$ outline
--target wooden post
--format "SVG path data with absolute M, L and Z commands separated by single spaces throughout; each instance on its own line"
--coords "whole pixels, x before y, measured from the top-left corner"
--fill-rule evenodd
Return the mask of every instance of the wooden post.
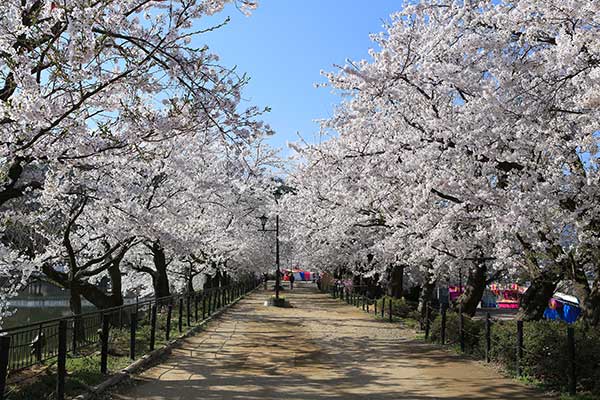
M 7 379 L 9 360 L 11 337 L 5 334 L 0 337 L 0 400 L 4 400 L 4 396 Z
M 179 333 L 182 333 L 183 329 L 183 303 L 184 301 L 182 297 L 180 297 L 179 300 L 178 319 L 178 329 Z
M 362 304 L 362 310 L 365 311 L 366 302 L 365 295 L 363 295 L 361 296 Z
M 375 297 L 374 304 L 374 314 L 376 317 L 378 313 L 377 310 L 377 302 L 378 302 L 376 298 Z
M 151 310 L 151 318 L 150 322 L 151 326 L 150 335 L 150 341 L 149 348 L 152 352 L 155 348 L 156 334 L 157 312 L 157 305 L 153 303 Z
M 110 319 L 109 315 L 102 314 L 102 318 L 101 343 L 101 351 L 100 370 L 102 374 L 108 374 L 107 360 L 108 362 L 108 345 L 109 337 Z
M 576 382 L 575 359 L 576 354 L 575 341 L 575 334 L 574 329 L 571 325 L 567 328 L 568 350 L 569 361 L 568 370 L 568 389 L 570 395 L 575 396 L 576 394 Z
M 393 320 L 393 302 L 391 297 L 388 302 L 389 314 L 389 322 L 392 322 Z
M 203 291 L 202 298 L 202 320 L 206 319 L 206 310 L 207 312 L 206 305 L 206 295 Z
M 56 395 L 57 400 L 64 400 L 65 396 L 66 363 L 67 349 L 67 321 L 63 319 L 59 321 L 58 332 L 58 345 L 57 368 Z
M 170 337 L 171 324 L 172 312 L 173 307 L 172 304 L 168 304 L 167 312 L 166 329 L 165 335 L 166 341 L 169 341 Z
M 490 313 L 488 312 L 486 313 L 485 330 L 486 343 L 485 358 L 486 362 L 489 363 L 491 358 L 491 322 Z
M 462 304 L 459 304 L 459 322 L 458 320 L 459 326 L 459 334 L 460 346 L 461 352 L 465 353 L 465 347 L 464 326 L 464 322 L 462 310 Z
M 440 305 L 441 309 L 440 311 L 441 313 L 441 335 L 440 333 L 441 339 L 441 344 L 443 345 L 445 344 L 446 334 L 446 316 L 447 306 L 444 302 Z
M 425 313 L 425 339 L 429 339 L 430 329 L 431 310 L 429 302 L 426 302 L 425 305 L 426 308 Z
M 131 313 L 130 318 L 130 356 L 131 360 L 135 360 L 136 354 L 136 342 L 137 320 L 137 313 L 133 312 L 135 313 Z
M 386 301 L 384 296 L 382 299 L 381 316 L 382 320 L 385 316 L 385 307 Z
M 523 321 L 518 319 L 517 324 L 517 331 L 516 354 L 516 368 L 517 376 L 522 376 L 523 350 Z

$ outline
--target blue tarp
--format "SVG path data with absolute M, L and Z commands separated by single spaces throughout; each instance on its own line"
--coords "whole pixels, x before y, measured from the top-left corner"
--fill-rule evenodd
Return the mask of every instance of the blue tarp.
M 564 304 L 563 309 L 563 318 L 566 322 L 570 324 L 574 323 L 577 319 L 580 313 L 581 309 L 578 307 L 567 304 Z
M 543 316 L 545 319 L 552 320 L 560 319 L 560 316 L 557 310 L 547 307 L 544 312 Z
M 580 314 L 581 310 L 579 307 L 564 303 L 558 310 L 547 307 L 543 315 L 544 319 L 555 320 L 560 319 L 570 324 L 574 323 L 577 319 Z

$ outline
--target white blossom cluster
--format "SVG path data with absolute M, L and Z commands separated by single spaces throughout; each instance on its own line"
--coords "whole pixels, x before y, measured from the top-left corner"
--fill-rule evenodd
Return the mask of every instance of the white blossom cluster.
M 358 274 L 383 273 L 390 264 L 399 262 L 411 267 L 409 274 L 418 281 L 440 279 L 456 283 L 458 266 L 469 270 L 485 264 L 488 274 L 530 281 L 550 271 L 559 278 L 580 282 L 580 297 L 600 294 L 600 195 L 598 161 L 600 134 L 600 6 L 599 2 L 551 0 L 483 1 L 422 0 L 406 2 L 383 33 L 371 37 L 379 49 L 371 51 L 371 61 L 350 62 L 337 73 L 326 73 L 330 88 L 344 97 L 333 118 L 322 123 L 322 134 L 330 136 L 319 145 L 296 144 L 297 158 L 289 183 L 297 189 L 297 195 L 286 204 L 295 229 L 292 240 L 304 244 L 304 254 L 312 265 L 333 269 L 342 266 Z
M 220 12 L 227 3 L 235 3 L 244 13 L 253 9 L 257 2 L 224 0 L 161 1 L 133 0 L 7 0 L 0 4 L 0 202 L 1 219 L 0 272 L 4 283 L 0 299 L 0 317 L 8 311 L 10 298 L 18 293 L 31 275 L 42 273 L 72 291 L 72 309 L 82 295 L 101 302 L 112 296 L 114 301 L 131 289 L 143 294 L 162 282 L 155 265 L 167 267 L 167 292 L 219 270 L 234 273 L 264 261 L 254 247 L 262 245 L 256 223 L 257 210 L 265 207 L 271 187 L 271 168 L 278 163 L 273 152 L 262 140 L 272 134 L 270 127 L 259 120 L 263 110 L 241 104 L 241 90 L 248 79 L 218 64 L 218 57 L 205 47 L 196 48 L 192 42 L 212 26 L 199 29 L 203 16 Z M 110 294 L 98 292 L 96 285 L 102 279 L 110 279 Z

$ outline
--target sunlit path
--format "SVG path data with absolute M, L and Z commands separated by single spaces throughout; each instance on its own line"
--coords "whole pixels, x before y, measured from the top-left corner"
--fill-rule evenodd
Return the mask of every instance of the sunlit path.
M 500 377 L 496 371 L 477 362 L 466 360 L 432 346 L 411 339 L 412 333 L 372 317 L 318 292 L 312 283 L 292 291 L 286 290 L 285 295 L 295 308 L 264 307 L 263 303 L 270 293 L 257 292 L 234 307 L 203 333 L 188 340 L 183 348 L 177 350 L 162 364 L 147 371 L 137 378 L 133 386 L 124 388 L 113 398 L 122 400 L 129 399 L 175 400 L 180 399 L 480 399 L 526 399 L 547 397 L 512 380 Z

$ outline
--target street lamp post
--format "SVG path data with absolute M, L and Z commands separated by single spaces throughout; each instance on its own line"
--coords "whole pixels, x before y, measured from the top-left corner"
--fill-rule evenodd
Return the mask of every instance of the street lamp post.
M 265 229 L 268 218 L 266 215 L 264 215 L 258 218 L 261 220 L 261 229 L 258 231 L 267 232 L 275 232 L 276 240 L 276 285 L 275 283 L 276 296 L 275 297 L 277 302 L 279 300 L 280 282 L 280 276 L 281 274 L 280 269 L 279 246 L 279 218 L 278 213 L 276 216 L 275 229 Z

